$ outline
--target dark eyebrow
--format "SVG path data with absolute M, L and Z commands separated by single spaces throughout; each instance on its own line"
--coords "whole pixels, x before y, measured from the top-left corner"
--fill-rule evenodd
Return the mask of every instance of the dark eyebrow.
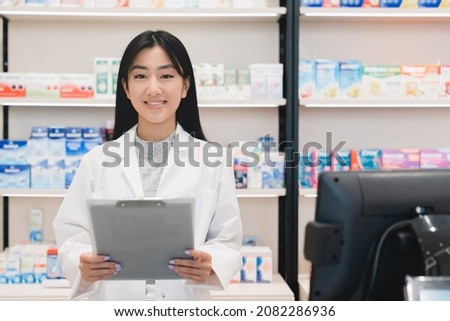
M 168 65 L 163 65 L 159 67 L 158 66 L 158 70 L 171 69 L 175 69 L 175 66 L 172 64 L 166 64 Z M 137 70 L 135 69 L 143 70 L 147 70 L 147 67 L 140 65 L 135 65 L 131 67 L 130 71 Z

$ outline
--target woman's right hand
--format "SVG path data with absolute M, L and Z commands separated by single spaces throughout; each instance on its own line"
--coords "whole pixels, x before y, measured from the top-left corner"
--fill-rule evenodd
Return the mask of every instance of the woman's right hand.
M 101 255 L 96 255 L 91 252 L 85 252 L 80 255 L 80 259 L 79 268 L 81 272 L 82 279 L 87 282 L 91 283 L 96 281 L 103 280 L 110 278 L 118 273 L 121 269 L 120 265 L 115 262 L 109 261 L 110 257 Z

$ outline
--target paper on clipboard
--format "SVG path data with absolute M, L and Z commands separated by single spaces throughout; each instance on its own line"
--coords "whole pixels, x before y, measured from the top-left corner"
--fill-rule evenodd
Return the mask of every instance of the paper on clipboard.
M 173 258 L 192 258 L 183 253 L 187 249 L 194 248 L 193 225 L 195 198 L 181 198 L 177 199 L 140 199 L 118 200 L 87 200 L 90 230 L 94 253 L 110 256 L 112 261 L 119 263 L 123 269 L 111 279 L 116 280 L 123 280 L 176 279 L 181 278 L 178 274 L 168 268 L 168 261 Z

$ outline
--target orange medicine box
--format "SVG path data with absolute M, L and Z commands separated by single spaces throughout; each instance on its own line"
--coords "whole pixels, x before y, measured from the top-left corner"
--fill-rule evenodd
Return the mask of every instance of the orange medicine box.
M 26 97 L 25 74 L 19 73 L 0 73 L 0 97 Z
M 94 98 L 94 89 L 95 79 L 94 74 L 60 74 L 60 98 Z
M 401 66 L 401 71 L 403 90 L 402 96 L 406 97 L 421 98 L 438 98 L 439 94 L 439 87 L 440 65 L 432 65 L 418 64 L 416 65 L 405 65 Z

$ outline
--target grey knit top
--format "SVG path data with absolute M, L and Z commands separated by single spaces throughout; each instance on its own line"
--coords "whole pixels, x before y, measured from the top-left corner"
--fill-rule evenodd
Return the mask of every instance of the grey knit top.
M 175 135 L 175 130 L 171 135 L 162 141 L 158 142 L 147 141 L 143 140 L 136 135 L 135 142 L 139 164 L 139 168 L 145 197 L 152 197 L 156 196 L 159 184 L 162 174 L 164 168 L 167 164 L 168 154 Z

